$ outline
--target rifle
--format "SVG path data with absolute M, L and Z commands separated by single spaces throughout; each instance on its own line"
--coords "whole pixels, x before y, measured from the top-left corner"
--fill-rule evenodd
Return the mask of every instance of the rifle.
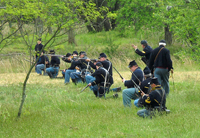
M 142 92 L 143 92 L 139 86 L 131 79 L 135 86 Z M 122 80 L 123 78 L 120 73 L 119 73 L 115 67 L 113 67 L 120 76 Z M 135 75 L 134 72 L 133 74 Z M 137 78 L 137 77 L 136 76 L 136 78 Z
M 22 59 L 29 62 L 33 64 L 35 63 L 27 59 Z
M 114 66 L 113 67 L 117 73 L 118 73 L 122 80 L 123 78 L 121 75 Z
M 93 62 L 97 62 L 99 60 L 97 59 L 89 59 Z
M 48 54 L 44 54 L 42 55 L 49 56 L 55 56 L 60 57 L 64 57 L 66 55 L 60 55 Z
M 88 85 L 84 87 L 81 91 L 82 92 L 88 87 L 90 86 Z
M 135 73 L 130 71 L 139 82 L 140 85 L 141 83 L 141 82 L 138 78 L 135 74 L 133 74 Z
M 134 84 L 136 87 L 137 89 L 138 87 L 138 90 L 141 90 L 139 91 L 144 93 L 141 89 L 135 82 L 135 80 L 134 82 L 131 78 L 131 80 Z M 133 72 L 131 72 L 136 78 L 137 79 L 139 80 Z M 141 83 L 140 80 L 139 82 Z

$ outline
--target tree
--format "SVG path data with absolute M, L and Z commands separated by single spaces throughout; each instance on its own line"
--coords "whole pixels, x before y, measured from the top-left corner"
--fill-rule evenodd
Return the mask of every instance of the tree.
M 69 2 L 64 0 L 43 0 L 38 2 L 37 0 L 3 0 L 2 3 L 4 3 L 6 7 L 5 11 L 8 15 L 6 19 L 14 18 L 13 22 L 19 27 L 19 34 L 25 43 L 27 45 L 31 55 L 32 46 L 34 42 L 38 37 L 42 37 L 44 41 L 43 51 L 47 47 L 51 47 L 52 45 L 56 45 L 61 43 L 65 41 L 66 39 L 64 36 L 68 31 L 75 26 L 75 24 L 79 22 L 78 18 L 82 13 L 89 20 L 98 20 L 96 19 L 102 15 L 98 12 L 94 4 L 90 2 L 88 3 L 87 10 L 83 5 L 83 1 L 73 0 Z M 30 68 L 26 76 L 23 86 L 22 98 L 18 114 L 20 118 L 26 95 L 26 84 L 29 78 L 31 71 L 36 63 L 36 61 Z M 52 34 L 48 33 L 49 27 L 51 27 Z M 38 21 L 40 22 L 38 25 Z M 39 27 L 39 32 L 38 30 Z

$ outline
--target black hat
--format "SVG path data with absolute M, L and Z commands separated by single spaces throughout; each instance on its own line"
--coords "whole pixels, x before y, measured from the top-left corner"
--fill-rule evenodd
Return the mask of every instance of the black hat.
M 99 59 L 102 57 L 108 58 L 107 57 L 105 53 L 101 53 L 99 57 Z
M 135 65 L 136 65 L 138 64 L 134 61 L 136 60 L 134 60 L 130 62 L 128 67 L 130 68 L 131 67 Z
M 102 66 L 102 63 L 101 62 L 97 62 L 96 65 L 97 66 Z
M 55 54 L 55 51 L 54 50 L 50 50 L 49 54 Z
M 41 38 L 39 38 L 38 41 L 41 41 Z
M 73 51 L 72 55 L 73 54 L 79 55 L 78 54 L 78 52 L 77 51 Z
M 155 77 L 151 79 L 150 84 L 154 84 L 159 85 L 160 83 L 158 81 L 157 77 Z
M 78 55 L 84 54 L 86 57 L 86 52 L 82 51 L 78 53 L 80 54 Z
M 164 40 L 160 40 L 159 45 L 164 45 L 165 46 L 166 45 L 166 41 Z
M 147 41 L 146 40 L 142 40 L 141 43 L 142 44 L 147 44 Z
M 66 56 L 67 57 L 71 56 L 71 53 L 67 53 Z
M 149 68 L 147 67 L 145 67 L 143 71 L 145 76 L 151 76 L 151 72 Z

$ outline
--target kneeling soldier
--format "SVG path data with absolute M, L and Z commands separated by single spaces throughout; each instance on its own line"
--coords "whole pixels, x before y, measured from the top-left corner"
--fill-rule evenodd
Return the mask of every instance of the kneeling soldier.
M 123 79 L 124 84 L 127 88 L 128 89 L 124 89 L 122 93 L 123 99 L 123 105 L 126 107 L 127 106 L 131 107 L 131 99 L 132 99 L 136 100 L 135 99 L 139 98 L 139 96 L 137 86 L 135 86 L 135 84 L 138 85 L 142 82 L 143 78 L 143 72 L 140 68 L 135 61 L 136 60 L 134 60 L 130 62 L 128 67 L 129 67 L 132 72 L 132 76 L 131 80 L 127 80 Z
M 105 86 L 106 88 L 108 83 L 108 86 L 112 80 L 111 77 L 113 76 L 110 76 L 108 71 L 104 68 L 103 67 L 102 63 L 101 62 L 97 62 L 96 65 L 96 70 L 91 76 L 94 78 L 92 79 L 91 79 L 89 84 L 87 85 L 94 88 L 92 88 L 92 89 L 96 97 L 100 97 L 104 96 L 106 90 Z
M 50 50 L 50 53 L 48 54 L 52 54 L 51 57 L 50 67 L 46 69 L 46 73 L 48 74 L 50 78 L 56 78 L 58 74 L 60 62 L 60 60 L 57 56 L 53 55 L 55 54 L 55 51 L 54 50 Z
M 166 101 L 166 97 L 164 89 L 162 88 L 161 87 L 160 83 L 159 83 L 157 78 L 153 77 L 155 78 L 152 78 L 150 83 L 151 85 L 152 90 L 151 91 L 149 94 L 143 94 L 145 93 L 140 94 L 142 95 L 142 101 L 141 103 L 147 108 L 145 109 L 140 110 L 136 113 L 141 117 L 144 117 L 149 116 L 152 109 L 156 107 L 160 107 L 159 111 L 160 110 L 164 110 L 166 109 L 165 105 Z

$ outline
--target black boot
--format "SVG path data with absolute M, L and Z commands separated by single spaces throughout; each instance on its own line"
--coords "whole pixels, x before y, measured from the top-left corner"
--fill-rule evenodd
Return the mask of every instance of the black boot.
M 93 93 L 94 93 L 97 98 L 98 96 L 98 95 L 97 91 L 93 91 Z
M 75 83 L 76 86 L 77 82 L 76 79 L 72 79 L 72 82 Z
M 86 82 L 85 78 L 81 78 L 82 82 L 85 83 Z
M 52 80 L 53 76 L 50 72 L 47 72 L 48 75 Z

